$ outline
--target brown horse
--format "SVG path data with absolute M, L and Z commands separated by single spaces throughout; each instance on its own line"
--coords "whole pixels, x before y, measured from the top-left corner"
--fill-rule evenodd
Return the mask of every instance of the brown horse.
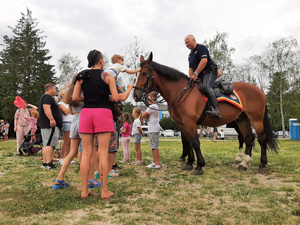
M 244 159 L 239 166 L 239 168 L 247 168 L 247 163 L 252 161 L 251 156 L 253 143 L 255 138 L 251 126 L 255 129 L 261 149 L 260 170 L 265 172 L 267 161 L 267 147 L 277 152 L 277 144 L 270 126 L 267 111 L 265 94 L 257 87 L 246 83 L 240 82 L 234 83 L 234 89 L 239 95 L 245 110 L 240 109 L 226 102 L 219 102 L 219 107 L 223 118 L 210 118 L 205 114 L 206 102 L 197 85 L 186 75 L 176 70 L 152 61 L 153 55 L 152 52 L 146 61 L 141 55 L 141 70 L 137 79 L 134 92 L 134 97 L 135 101 L 145 101 L 149 92 L 154 90 L 158 91 L 168 104 L 168 108 L 172 119 L 177 122 L 182 134 L 183 150 L 187 152 L 188 156 L 188 161 L 183 169 L 191 170 L 193 168 L 194 154 L 190 149 L 194 149 L 197 159 L 197 166 L 191 174 L 198 175 L 204 174 L 202 168 L 206 165 L 200 149 L 200 144 L 197 132 L 197 124 L 213 127 L 217 127 L 234 121 L 238 126 L 246 145 L 245 155 Z

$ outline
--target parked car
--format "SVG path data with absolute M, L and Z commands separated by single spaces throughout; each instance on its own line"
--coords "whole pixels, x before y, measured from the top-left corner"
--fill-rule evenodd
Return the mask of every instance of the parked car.
M 142 125 L 141 127 L 146 137 L 148 136 L 148 126 L 146 125 Z
M 166 137 L 174 137 L 175 135 L 174 136 L 174 131 L 170 129 L 168 129 L 164 131 L 163 136 Z
M 177 137 L 181 137 L 181 131 L 174 131 L 174 136 Z
M 148 125 L 142 125 L 141 127 L 143 131 L 144 132 L 146 137 L 147 137 L 149 132 L 148 131 Z M 164 136 L 164 131 L 160 126 L 160 131 L 159 136 Z

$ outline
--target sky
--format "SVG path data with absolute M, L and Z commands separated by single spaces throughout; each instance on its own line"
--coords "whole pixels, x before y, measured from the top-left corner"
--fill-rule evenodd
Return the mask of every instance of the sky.
M 269 44 L 280 39 L 291 36 L 300 41 L 300 0 L 211 0 L 207 1 L 199 0 L 96 0 L 83 1 L 79 0 L 53 0 L 49 1 L 39 0 L 0 0 L 0 44 L 3 44 L 3 35 L 12 36 L 11 30 L 7 26 L 15 27 L 22 13 L 26 14 L 27 8 L 32 12 L 32 17 L 38 20 L 38 28 L 45 33 L 46 48 L 50 50 L 51 64 L 56 65 L 59 58 L 66 53 L 76 56 L 81 60 L 83 69 L 87 66 L 86 56 L 90 50 L 97 49 L 111 57 L 114 54 L 124 55 L 126 47 L 135 41 L 136 36 L 140 42 L 140 46 L 147 52 L 153 52 L 153 60 L 157 62 L 177 69 L 187 74 L 188 70 L 188 64 L 187 59 L 189 52 L 184 43 L 184 38 L 189 34 L 194 34 L 198 43 L 202 43 L 206 40 L 211 40 L 218 33 L 228 32 L 228 45 L 236 49 L 232 57 L 235 64 L 239 64 L 244 59 L 257 54 L 261 54 Z

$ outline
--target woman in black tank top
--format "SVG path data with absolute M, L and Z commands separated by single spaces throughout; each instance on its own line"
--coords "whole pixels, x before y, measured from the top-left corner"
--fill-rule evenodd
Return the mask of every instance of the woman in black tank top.
M 101 199 L 109 199 L 114 193 L 108 190 L 107 184 L 109 164 L 108 159 L 108 151 L 111 133 L 114 132 L 113 121 L 111 110 L 109 109 L 108 96 L 111 95 L 110 101 L 119 101 L 119 96 L 115 84 L 115 80 L 111 74 L 103 72 L 104 61 L 101 52 L 94 50 L 88 54 L 88 59 L 89 63 L 88 66 L 92 70 L 84 70 L 78 74 L 72 98 L 75 101 L 83 101 L 84 105 L 81 113 L 79 127 L 79 131 L 82 137 L 82 143 L 83 149 L 80 169 L 82 185 L 81 199 L 88 198 L 88 178 L 90 167 L 90 162 L 93 150 L 93 142 L 94 134 L 97 134 L 98 142 L 99 169 L 100 173 L 101 189 Z M 83 91 L 84 97 L 80 96 Z

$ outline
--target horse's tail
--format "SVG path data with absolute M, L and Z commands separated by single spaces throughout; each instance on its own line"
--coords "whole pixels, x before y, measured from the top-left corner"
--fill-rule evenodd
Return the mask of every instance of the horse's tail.
M 267 149 L 269 149 L 278 153 L 278 148 L 277 139 L 276 139 L 272 129 L 270 123 L 268 116 L 268 110 L 267 105 L 266 105 L 264 117 L 263 123 L 264 127 L 264 131 L 266 135 L 267 143 Z

